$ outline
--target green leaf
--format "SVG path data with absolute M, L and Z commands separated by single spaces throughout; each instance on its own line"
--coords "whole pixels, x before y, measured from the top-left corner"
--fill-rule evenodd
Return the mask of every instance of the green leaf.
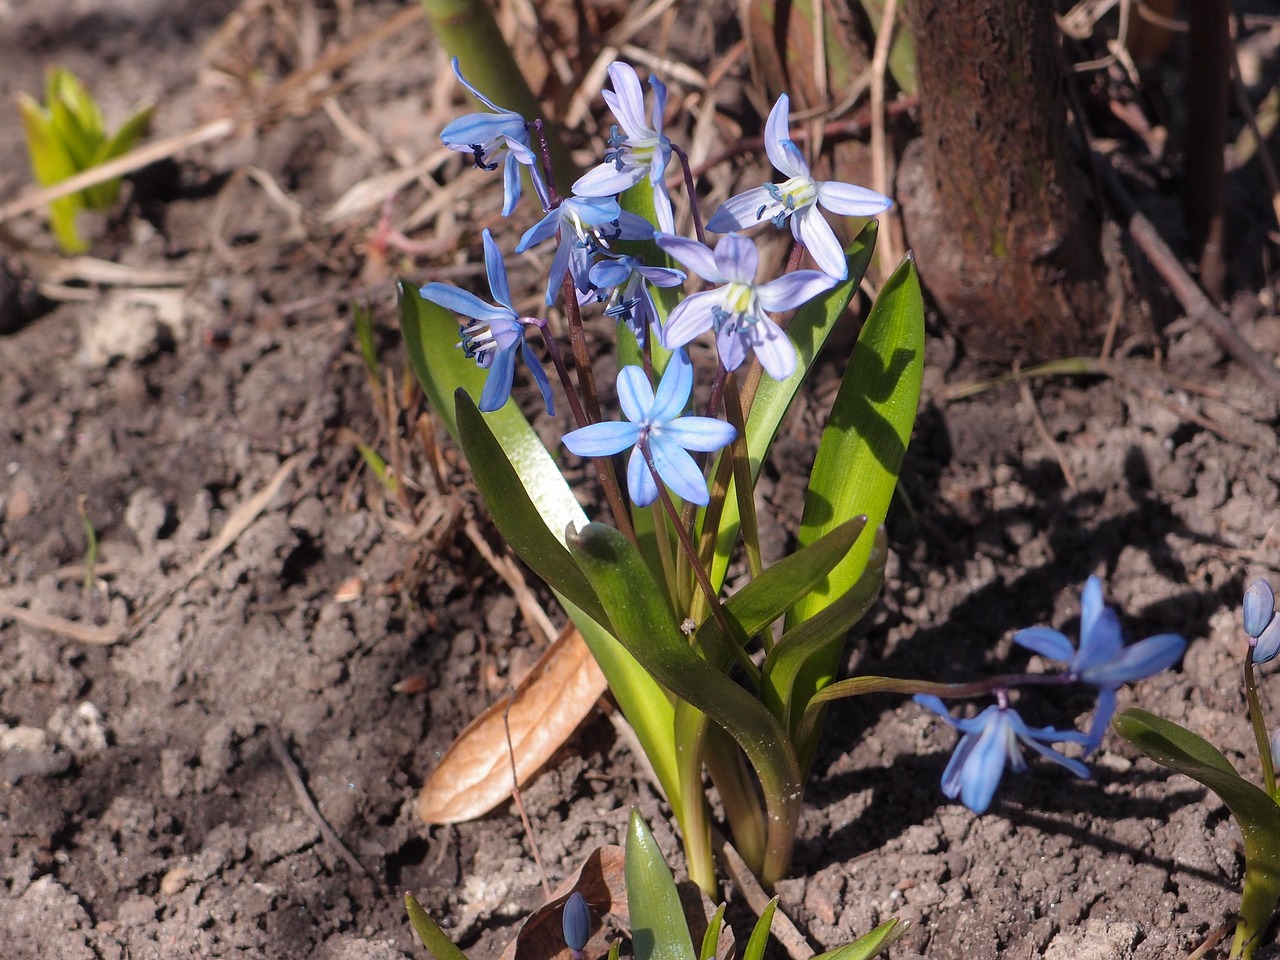
M 724 915 L 727 904 L 721 903 L 708 924 L 703 939 L 701 949 L 697 960 L 716 960 L 720 934 L 724 924 Z
M 812 470 L 798 540 L 806 545 L 853 516 L 865 515 L 873 529 L 884 523 L 916 416 L 923 373 L 924 335 L 923 300 L 913 258 L 909 255 L 881 289 L 855 347 L 827 423 Z M 806 595 L 787 616 L 788 628 L 811 617 L 847 592 L 861 578 L 872 549 L 871 537 L 864 540 L 834 569 L 823 587 Z M 835 642 L 812 656 L 795 685 L 795 710 L 801 713 L 810 696 L 831 681 L 839 666 L 843 644 Z M 797 745 L 806 768 L 816 743 L 808 742 Z
M 749 638 L 755 636 L 784 614 L 802 596 L 819 584 L 856 543 L 865 527 L 865 518 L 854 518 L 811 545 L 788 556 L 769 567 L 726 601 L 724 607 L 727 614 L 740 625 L 743 635 Z M 734 656 L 725 645 L 734 641 L 725 637 L 714 616 L 703 622 L 696 635 L 696 646 L 703 650 L 709 662 L 717 671 L 725 672 Z
M 812 960 L 868 960 L 882 952 L 903 936 L 908 928 L 908 924 L 895 918 L 882 924 L 853 942 L 817 956 Z
M 804 711 L 795 707 L 794 694 L 796 681 L 812 657 L 819 654 L 835 641 L 842 643 L 849 630 L 862 618 L 878 596 L 883 582 L 884 569 L 888 551 L 886 535 L 882 527 L 876 533 L 874 549 L 862 577 L 845 595 L 814 616 L 787 631 L 767 654 L 762 671 L 764 680 L 763 699 L 787 729 L 794 743 L 800 735 Z
M 405 905 L 411 924 L 423 944 L 436 960 L 467 960 L 465 953 L 453 943 L 421 906 L 411 893 L 406 893 L 404 897 Z
M 791 376 L 780 382 L 766 376 L 760 378 L 752 396 L 743 398 L 748 407 L 747 441 L 753 479 L 757 477 L 787 410 L 806 378 L 822 347 L 836 326 L 857 289 L 871 260 L 877 234 L 877 224 L 872 220 L 861 232 L 848 249 L 846 256 L 849 272 L 846 280 L 823 295 L 808 302 L 797 311 L 788 327 L 788 336 L 792 339 L 798 354 L 797 367 Z M 710 572 L 711 582 L 718 587 L 722 583 L 738 536 L 739 516 L 735 488 L 731 483 L 718 529 L 715 554 Z
M 686 641 L 649 568 L 635 548 L 614 528 L 592 523 L 569 540 L 570 551 L 594 587 L 619 640 L 651 676 L 678 697 L 715 719 L 738 743 L 749 758 L 759 778 L 769 809 L 769 842 L 762 882 L 769 886 L 785 874 L 797 825 L 802 787 L 798 765 L 779 723 L 757 699 L 702 659 Z
M 438 305 L 421 299 L 415 286 L 401 279 L 398 283 L 399 315 L 410 363 L 433 409 L 456 442 L 462 443 L 455 411 L 455 391 L 462 387 L 470 396 L 479 396 L 487 374 L 457 348 L 458 318 Z M 483 421 L 496 439 L 550 533 L 563 544 L 565 529 L 571 524 L 581 526 L 587 522 L 586 516 L 547 450 L 515 403 L 509 402 L 499 410 L 483 416 Z
M 761 913 L 744 950 L 743 960 L 763 960 L 765 949 L 768 943 L 771 928 L 772 920 L 778 904 L 778 897 L 774 896 L 768 903 Z
M 482 496 L 496 526 L 519 557 L 540 577 L 594 620 L 607 624 L 607 618 L 591 586 L 569 554 L 562 541 L 554 535 L 530 498 L 526 484 L 510 461 L 506 452 L 467 393 L 460 387 L 456 395 L 455 415 L 462 448 L 466 454 L 476 488 Z
M 625 848 L 625 878 L 635 960 L 695 960 L 693 944 L 674 879 L 649 829 L 638 812 L 632 809 Z
M 109 138 L 102 140 L 91 159 L 89 166 L 98 166 L 127 153 L 148 128 L 154 111 L 154 105 L 147 105 L 138 110 Z M 115 178 L 82 190 L 86 205 L 90 209 L 109 209 L 117 200 L 121 178 Z
M 1245 846 L 1245 875 L 1241 909 L 1231 956 L 1250 958 L 1256 950 L 1280 899 L 1280 806 L 1264 791 L 1239 775 L 1227 758 L 1211 744 L 1193 732 L 1141 709 L 1131 708 L 1117 715 L 1112 722 L 1118 732 L 1154 761 L 1198 781 L 1219 796 L 1237 822 Z

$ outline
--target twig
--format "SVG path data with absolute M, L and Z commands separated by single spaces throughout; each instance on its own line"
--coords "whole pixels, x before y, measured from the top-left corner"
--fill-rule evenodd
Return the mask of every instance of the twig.
M 885 132 L 886 109 L 885 98 L 885 82 L 896 18 L 897 0 L 885 0 L 881 13 L 873 55 L 870 94 L 871 132 L 872 189 L 888 197 L 889 191 L 888 157 L 889 153 Z M 894 229 L 885 229 L 877 255 L 881 270 L 886 277 L 890 274 L 901 257 Z
M 1206 328 L 1222 348 L 1243 364 L 1265 387 L 1280 397 L 1280 370 L 1251 346 L 1226 316 L 1217 310 L 1182 266 L 1149 220 L 1139 211 L 1106 158 L 1095 151 L 1092 155 L 1093 166 L 1110 199 L 1127 225 L 1130 235 L 1168 286 L 1190 319 Z
M 713 829 L 712 836 L 713 847 L 727 874 L 740 889 L 749 907 L 759 916 L 768 905 L 770 898 L 741 856 L 727 839 Z M 815 952 L 804 936 L 783 911 L 775 911 L 771 931 L 793 960 L 810 960 Z
M 1069 489 L 1073 492 L 1078 491 L 1078 483 L 1063 450 L 1049 431 L 1040 413 L 1035 399 L 1027 380 L 1023 379 L 1019 383 L 1020 394 L 1023 401 L 1029 408 L 1032 416 L 1034 428 L 1041 440 L 1048 448 L 1056 460 L 1063 474 Z
M 386 888 L 386 884 L 361 862 L 356 856 L 341 840 L 327 822 L 311 797 L 298 766 L 291 756 L 279 732 L 275 728 L 267 727 L 267 733 L 269 744 L 281 765 L 305 813 L 317 827 L 324 841 L 331 845 L 352 870 L 362 873 L 380 887 Z
M 44 630 L 65 636 L 77 641 L 94 645 L 105 646 L 113 644 L 122 638 L 122 632 L 118 629 L 94 626 L 76 622 L 57 616 L 27 609 L 22 607 L 0 602 L 0 619 L 9 618 L 32 628 Z
M 514 691 L 508 698 L 507 705 L 503 712 L 503 723 L 512 778 L 512 792 L 530 847 L 533 858 L 538 869 L 545 900 L 549 901 L 553 898 L 534 832 L 528 817 L 521 793 L 519 776 L 516 765 L 509 721 L 510 710 L 515 700 Z

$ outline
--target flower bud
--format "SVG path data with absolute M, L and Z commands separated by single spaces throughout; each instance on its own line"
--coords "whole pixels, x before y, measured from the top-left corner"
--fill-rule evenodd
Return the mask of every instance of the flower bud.
M 565 942 L 576 960 L 581 960 L 585 946 L 590 936 L 591 928 L 591 915 L 587 902 L 581 893 L 574 891 L 564 903 L 562 915 L 562 923 Z
M 1252 638 L 1257 640 L 1275 616 L 1275 600 L 1273 591 L 1268 581 L 1264 578 L 1259 578 L 1252 583 L 1244 595 L 1243 606 L 1244 631 Z

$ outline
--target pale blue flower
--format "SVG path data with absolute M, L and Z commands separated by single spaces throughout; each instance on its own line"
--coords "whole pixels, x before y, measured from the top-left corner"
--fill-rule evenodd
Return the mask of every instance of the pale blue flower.
M 1046 627 L 1034 627 L 1018 631 L 1013 637 L 1015 643 L 1051 659 L 1067 661 L 1069 674 L 1075 679 L 1098 688 L 1098 699 L 1088 741 L 1090 750 L 1096 749 L 1115 710 L 1117 689 L 1124 684 L 1145 678 L 1169 668 L 1180 659 L 1187 645 L 1186 640 L 1177 634 L 1161 634 L 1124 647 L 1119 619 L 1115 612 L 1103 604 L 1102 583 L 1098 577 L 1090 576 L 1082 592 L 1081 605 L 1080 645 L 1078 651 L 1064 634 Z
M 468 82 L 460 71 L 458 57 L 453 57 L 452 68 L 457 78 L 474 97 L 495 112 L 468 114 L 449 123 L 441 133 L 442 143 L 448 148 L 472 155 L 477 167 L 490 170 L 498 168 L 497 156 L 505 151 L 504 167 L 504 195 L 503 216 L 509 216 L 521 195 L 522 189 L 519 166 L 526 165 L 544 208 L 549 203 L 545 187 L 538 168 L 538 159 L 531 142 L 526 119 L 518 113 L 499 107 Z
M 960 731 L 962 735 L 942 777 L 942 790 L 949 799 L 959 797 L 964 805 L 979 815 L 987 810 L 1007 764 L 1017 773 L 1028 769 L 1019 744 L 1024 745 L 1082 778 L 1090 777 L 1089 768 L 1079 760 L 1065 756 L 1048 745 L 1055 743 L 1086 743 L 1087 736 L 1077 731 L 1058 731 L 1051 727 L 1038 728 L 1028 725 L 1013 708 L 997 704 L 989 706 L 973 719 L 954 718 L 940 698 L 929 695 L 915 695 L 915 701 L 940 715 L 946 722 Z
M 496 305 L 488 303 L 468 292 L 447 284 L 432 282 L 419 289 L 422 298 L 475 321 L 460 325 L 461 340 L 458 344 L 469 358 L 474 358 L 478 366 L 489 371 L 478 406 L 482 412 L 492 412 L 501 408 L 509 398 L 513 383 L 516 354 L 521 351 L 542 394 L 548 413 L 554 414 L 553 398 L 547 376 L 525 338 L 526 325 L 512 305 L 506 269 L 502 255 L 489 230 L 485 228 L 483 235 L 486 269 L 490 288 Z
M 684 500 L 703 506 L 709 502 L 709 492 L 701 470 L 687 451 L 711 452 L 733 442 L 737 431 L 729 424 L 712 418 L 681 415 L 689 400 L 693 383 L 693 369 L 683 351 L 677 351 L 671 358 L 655 393 L 641 366 L 624 366 L 617 377 L 618 401 L 627 420 L 591 424 L 564 435 L 563 444 L 578 457 L 608 457 L 634 447 L 628 463 L 628 488 L 634 504 L 645 507 L 656 500 L 659 492 L 642 449 L 647 447 L 658 475 L 667 486 Z
M 661 322 L 648 284 L 664 288 L 679 286 L 687 279 L 684 272 L 673 268 L 647 266 L 633 256 L 614 256 L 610 255 L 597 261 L 589 270 L 590 289 L 580 297 L 580 303 L 591 299 L 608 300 L 604 315 L 627 324 L 638 341 L 643 342 L 649 326 L 660 333 Z
M 1251 657 L 1254 664 L 1262 664 L 1274 659 L 1280 651 L 1280 616 L 1276 614 L 1274 593 L 1267 579 L 1259 578 L 1249 587 L 1244 596 L 1243 609 L 1244 629 L 1251 639 Z
M 547 212 L 545 216 L 525 232 L 516 248 L 516 252 L 522 252 L 560 233 L 559 245 L 549 270 L 545 298 L 548 305 L 554 303 L 567 272 L 572 276 L 575 287 L 581 295 L 590 289 L 589 271 L 594 253 L 609 249 L 614 240 L 643 240 L 653 237 L 653 227 L 643 218 L 622 210 L 616 198 L 570 196 Z
M 671 200 L 665 182 L 665 172 L 672 155 L 671 141 L 662 133 L 667 89 L 657 76 L 651 74 L 649 82 L 654 92 L 652 123 L 646 120 L 643 89 L 635 70 L 624 62 L 616 61 L 607 68 L 614 90 L 603 90 L 602 95 L 618 122 L 613 128 L 604 162 L 586 173 L 572 186 L 573 193 L 584 196 L 614 196 L 635 185 L 647 176 L 654 192 L 654 201 L 659 229 L 667 233 L 675 230 Z
M 893 205 L 890 199 L 870 189 L 837 181 L 815 181 L 801 151 L 789 136 L 789 97 L 783 93 L 774 105 L 766 123 L 764 143 L 767 154 L 774 167 L 788 179 L 780 184 L 767 184 L 735 196 L 724 202 L 707 224 L 707 229 L 722 233 L 746 228 L 768 219 L 780 228 L 789 219 L 794 239 L 807 248 L 820 268 L 838 280 L 847 278 L 847 263 L 844 251 L 832 228 L 815 208 L 819 206 L 832 213 L 843 216 L 875 217 Z
M 783 380 L 795 370 L 797 359 L 795 348 L 786 334 L 766 313 L 791 310 L 835 285 L 836 280 L 821 271 L 797 270 L 763 284 L 755 284 L 759 253 L 751 240 L 731 232 L 721 239 L 714 251 L 697 241 L 661 233 L 654 238 L 662 249 L 706 280 L 722 286 L 686 297 L 670 314 L 660 336 L 663 347 L 674 349 L 714 328 L 721 362 L 727 370 L 735 370 L 743 363 L 748 349 L 753 349 L 764 370 L 776 380 Z

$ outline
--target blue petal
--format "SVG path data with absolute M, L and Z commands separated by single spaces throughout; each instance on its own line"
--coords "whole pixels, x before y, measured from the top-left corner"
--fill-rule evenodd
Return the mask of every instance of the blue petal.
M 1102 664 L 1080 671 L 1081 680 L 1104 688 L 1109 687 L 1113 689 L 1121 685 L 1151 676 L 1172 666 L 1182 657 L 1187 645 L 1185 639 L 1175 634 L 1163 634 L 1148 638 L 1125 648 L 1118 654 Z
M 619 402 L 625 416 L 634 424 L 643 425 L 650 421 L 655 400 L 652 387 L 644 371 L 640 366 L 630 365 L 622 368 L 617 376 L 616 386 Z
M 507 115 L 480 113 L 467 114 L 452 121 L 440 132 L 441 141 L 446 145 L 464 147 L 470 152 L 473 145 L 482 145 L 493 144 L 502 137 L 514 137 L 524 130 L 523 122 L 520 118 Z
M 754 350 L 755 354 L 761 365 L 771 378 L 780 382 L 791 376 L 797 366 L 797 353 L 787 334 L 770 318 L 762 316 L 752 326 L 745 328 L 746 338 Z
M 759 260 L 759 255 L 755 243 L 749 239 L 737 233 L 728 233 L 720 240 L 715 249 L 715 260 L 719 273 L 725 278 L 725 282 L 736 282 L 754 286 Z
M 652 240 L 655 236 L 654 225 L 644 218 L 628 211 L 620 211 L 616 219 L 617 225 L 619 230 L 618 239 L 629 240 Z
M 721 306 L 723 295 L 720 290 L 708 290 L 686 297 L 670 313 L 660 339 L 663 347 L 670 350 L 683 346 L 713 326 L 715 310 Z
M 666 233 L 659 233 L 654 236 L 654 240 L 661 249 L 682 263 L 703 279 L 713 283 L 726 283 L 729 279 L 722 274 L 712 250 L 698 241 Z
M 962 735 L 942 775 L 941 784 L 944 795 L 951 799 L 955 799 L 960 795 L 962 787 L 962 775 L 966 764 L 979 737 L 975 735 Z
M 732 442 L 736 437 L 736 429 L 726 422 L 707 417 L 689 416 L 670 421 L 654 429 L 654 432 L 676 443 L 684 449 L 701 452 L 709 452 L 718 450 Z
M 500 249 L 487 228 L 483 230 L 482 236 L 487 276 L 489 285 L 496 302 L 506 307 L 514 315 L 504 260 Z
M 516 352 L 514 348 L 494 351 L 493 359 L 478 406 L 479 410 L 486 413 L 499 410 L 509 399 L 513 383 Z
M 684 500 L 704 507 L 709 501 L 709 492 L 703 474 L 690 454 L 658 431 L 649 435 L 650 451 L 656 470 L 668 487 Z
M 968 755 L 960 773 L 961 799 L 965 806 L 979 814 L 985 812 L 989 807 L 1004 770 L 1005 764 L 1014 756 L 1010 750 L 1010 726 L 1006 710 L 993 714 Z
M 664 232 L 671 233 L 675 229 L 673 208 L 667 186 L 662 178 L 666 163 L 656 155 L 651 170 L 650 180 L 653 187 L 653 199 L 658 229 Z
M 545 295 L 545 302 L 549 305 L 553 304 L 569 270 L 575 243 L 571 237 L 562 237 L 560 241 L 548 271 L 548 280 Z
M 917 694 L 912 697 L 914 702 L 934 712 L 951 725 L 955 727 L 955 721 L 946 705 L 939 697 L 929 694 Z
M 720 363 L 727 371 L 736 371 L 746 359 L 748 340 L 743 331 L 739 330 L 737 324 L 726 324 L 721 327 L 716 336 L 717 352 Z
M 1255 664 L 1261 664 L 1266 663 L 1275 658 L 1280 651 L 1280 616 L 1276 616 L 1257 639 L 1257 643 L 1252 654 L 1252 659 Z
M 616 164 L 610 161 L 602 163 L 590 170 L 576 181 L 571 188 L 575 195 L 586 197 L 610 197 L 622 192 L 644 179 L 646 171 L 643 167 L 625 165 L 620 171 Z
M 652 114 L 652 130 L 661 137 L 662 135 L 667 97 L 667 88 L 663 81 L 655 74 L 651 73 L 649 79 L 650 86 L 654 92 L 654 98 Z
M 513 318 L 514 314 L 510 309 L 489 304 L 469 292 L 444 283 L 434 282 L 421 287 L 419 292 L 421 297 L 457 314 L 492 323 L 496 321 Z
M 809 168 L 797 151 L 786 149 L 786 145 L 791 143 L 789 128 L 789 97 L 782 93 L 771 110 L 765 126 L 765 150 L 774 167 L 788 177 L 809 177 Z
M 580 892 L 574 891 L 565 902 L 562 911 L 562 927 L 565 943 L 576 956 L 580 956 L 590 936 L 592 923 L 590 910 L 584 897 Z
M 793 232 L 798 232 L 801 239 L 822 272 L 838 280 L 844 280 L 848 274 L 847 262 L 843 248 L 831 227 L 813 205 L 797 212 L 792 219 Z
M 647 416 L 651 423 L 665 423 L 676 419 L 683 411 L 691 395 L 694 376 L 693 367 L 683 350 L 678 350 L 672 356 L 660 381 Z
M 725 233 L 753 226 L 772 216 L 771 208 L 779 205 L 767 188 L 762 186 L 747 191 L 725 200 L 706 224 L 706 229 L 719 233 Z
M 1098 698 L 1088 735 L 1087 751 L 1091 753 L 1099 747 L 1106 730 L 1115 711 L 1117 699 L 1115 690 L 1111 688 L 1104 688 L 1099 690 Z
M 523 355 L 542 396 L 548 414 L 554 417 L 555 413 L 553 396 L 550 383 L 545 370 L 533 351 L 527 339 L 522 344 Z
M 1046 627 L 1033 627 L 1017 631 L 1012 638 L 1013 642 L 1047 658 L 1063 661 L 1070 661 L 1076 652 L 1072 643 L 1064 634 Z
M 1097 576 L 1091 576 L 1082 591 L 1081 610 L 1080 646 L 1072 665 L 1073 669 L 1080 672 L 1111 660 L 1119 653 L 1123 645 L 1119 620 L 1114 611 L 1104 605 L 1102 595 L 1102 582 Z
M 602 91 L 602 95 L 622 127 L 629 136 L 635 138 L 644 138 L 651 132 L 645 120 L 643 88 L 633 67 L 623 61 L 614 61 L 607 70 L 613 87 L 612 96 L 609 91 Z
M 513 211 L 522 193 L 522 186 L 519 159 L 514 151 L 509 151 L 504 162 L 504 197 L 502 211 L 503 217 L 509 217 Z
M 1275 616 L 1275 597 L 1271 586 L 1265 578 L 1259 578 L 1252 583 L 1244 595 L 1243 606 L 1244 631 L 1252 638 L 1258 638 Z
M 873 217 L 883 212 L 892 206 L 892 200 L 868 188 L 836 181 L 824 181 L 815 184 L 820 205 L 831 212 L 843 216 Z
M 574 454 L 581 457 L 600 457 L 611 456 L 635 445 L 640 433 L 640 427 L 636 424 L 623 421 L 609 421 L 590 424 L 565 434 L 562 438 L 562 443 Z
M 557 208 L 550 211 L 524 233 L 515 249 L 516 253 L 521 253 L 538 244 L 554 236 L 560 224 L 561 216 L 560 210 Z
M 653 503 L 658 497 L 658 489 L 640 447 L 637 445 L 631 455 L 628 465 L 628 488 L 632 501 L 638 506 L 647 506 Z
M 780 312 L 793 309 L 835 286 L 838 281 L 829 275 L 820 271 L 808 270 L 799 270 L 784 275 L 756 288 L 756 292 L 762 307 L 769 312 Z

